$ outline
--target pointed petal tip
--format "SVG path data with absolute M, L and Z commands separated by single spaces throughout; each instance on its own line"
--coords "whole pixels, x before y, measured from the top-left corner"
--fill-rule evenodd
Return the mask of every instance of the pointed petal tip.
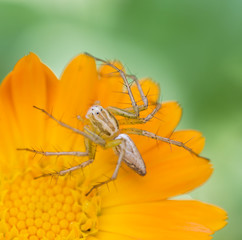
M 31 64 L 38 65 L 41 63 L 40 59 L 35 53 L 31 52 L 28 53 L 28 54 L 23 57 L 18 61 L 14 67 L 13 72 L 15 72 Z
M 40 59 L 37 54 L 33 53 L 34 52 L 29 52 L 28 54 L 23 57 L 23 59 L 25 59 L 29 61 L 37 61 L 35 60 L 40 61 Z

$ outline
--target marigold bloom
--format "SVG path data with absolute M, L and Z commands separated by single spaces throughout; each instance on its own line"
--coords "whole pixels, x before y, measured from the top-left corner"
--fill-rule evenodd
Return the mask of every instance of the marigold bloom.
M 100 101 L 103 107 L 112 106 L 127 107 L 123 104 L 130 103 L 128 96 L 122 93 L 122 79 L 116 74 L 110 74 L 114 70 L 106 65 L 97 70 L 94 59 L 85 55 L 79 55 L 68 65 L 59 81 L 56 77 L 39 59 L 35 54 L 31 53 L 20 60 L 10 74 L 5 78 L 0 87 L 0 179 L 0 239 L 58 239 L 79 239 L 128 240 L 137 239 L 141 240 L 176 239 L 210 239 L 212 234 L 225 225 L 226 213 L 220 208 L 197 201 L 169 200 L 171 197 L 188 192 L 204 183 L 212 173 L 211 164 L 205 159 L 193 155 L 181 148 L 177 147 L 140 136 L 131 136 L 143 156 L 147 169 L 147 176 L 141 177 L 125 165 L 121 168 L 115 184 L 110 183 L 108 188 L 104 185 L 87 196 L 84 195 L 92 185 L 100 181 L 106 180 L 106 176 L 111 176 L 118 158 L 111 149 L 98 148 L 94 163 L 84 169 L 74 173 L 74 177 L 60 177 L 56 180 L 49 178 L 41 178 L 34 181 L 35 177 L 52 170 L 57 171 L 84 161 L 87 157 L 34 157 L 33 153 L 15 150 L 20 147 L 26 147 L 51 151 L 84 151 L 83 137 L 75 134 L 60 126 L 45 115 L 31 106 L 35 105 L 42 108 L 72 126 L 82 128 L 82 122 L 76 119 L 76 114 L 85 117 L 86 110 L 96 101 Z M 200 154 L 204 144 L 204 139 L 199 132 L 191 130 L 173 132 L 181 117 L 181 110 L 177 102 L 165 102 L 153 120 L 137 127 L 145 129 L 164 137 L 168 137 L 184 142 L 195 151 Z M 150 102 L 156 102 L 159 94 L 159 87 L 149 79 L 144 79 L 141 86 L 148 95 Z M 138 95 L 137 88 L 133 86 L 134 95 Z

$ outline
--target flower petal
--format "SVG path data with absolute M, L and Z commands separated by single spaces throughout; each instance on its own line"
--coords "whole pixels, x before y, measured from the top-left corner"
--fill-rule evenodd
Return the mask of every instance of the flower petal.
M 35 105 L 49 110 L 53 100 L 53 96 L 57 88 L 58 81 L 54 75 L 45 65 L 41 63 L 38 57 L 35 54 L 31 53 L 19 61 L 14 68 L 14 70 L 5 78 L 0 87 L 0 111 L 6 113 L 0 118 L 1 123 L 0 132 L 6 139 L 6 144 L 1 147 L 1 153 L 8 152 L 8 159 L 11 159 L 11 153 L 14 157 L 16 153 L 16 148 L 39 146 L 43 146 L 45 138 L 45 130 L 46 118 L 41 118 L 38 111 L 32 107 Z M 7 166 L 16 168 L 19 163 L 12 166 L 10 162 Z
M 146 165 L 147 170 L 147 174 L 143 177 L 137 174 L 124 164 L 120 171 L 117 179 L 114 184 L 109 184 L 109 191 L 104 185 L 101 190 L 104 195 L 104 207 L 106 207 L 128 203 L 137 203 L 165 199 L 174 196 L 185 193 L 199 186 L 208 179 L 212 172 L 211 165 L 208 160 L 198 157 L 183 149 L 184 148 L 174 147 L 170 148 L 169 144 L 161 143 L 156 147 L 146 152 L 142 155 Z M 184 141 L 193 136 L 193 138 L 190 143 L 199 153 L 204 145 L 204 140 L 199 132 L 193 131 L 179 131 L 176 135 L 176 140 Z M 104 163 L 110 166 L 115 164 L 113 158 L 108 156 L 109 161 Z M 105 175 L 111 176 L 114 167 L 107 173 Z M 101 164 L 101 160 L 98 165 Z
M 20 137 L 19 132 L 19 128 L 16 121 L 15 116 L 12 97 L 11 88 L 11 83 L 12 73 L 10 73 L 4 80 L 0 86 L 0 111 L 5 114 L 1 114 L 0 121 L 0 131 L 1 135 L 0 142 L 0 149 L 1 159 L 6 159 L 7 156 L 10 159 L 15 156 L 15 152 L 11 151 L 13 150 L 13 143 L 16 143 L 17 139 L 21 138 Z M 5 165 L 1 164 L 0 164 L 1 167 Z
M 122 101 L 125 94 L 124 93 L 124 85 L 123 80 L 120 75 L 120 74 L 115 71 L 115 69 L 107 65 L 102 65 L 99 70 L 99 75 L 100 77 L 98 83 L 98 95 L 96 100 L 101 102 L 99 103 L 105 108 L 111 106 L 115 106 L 115 107 L 119 106 Z M 113 64 L 120 69 L 124 68 L 123 67 L 119 62 L 112 62 L 112 65 Z
M 113 231 L 109 229 L 109 231 L 99 231 L 96 236 L 98 240 L 137 240 L 137 239 L 126 235 L 126 233 L 122 232 L 124 233 L 114 233 L 110 231 Z M 89 238 L 87 239 L 89 240 Z
M 24 141 L 25 144 L 29 143 L 33 143 L 33 141 L 38 135 L 39 142 L 43 142 L 44 132 L 44 124 L 43 119 L 39 119 L 38 111 L 32 107 L 34 105 L 42 107 L 48 110 L 52 98 L 51 94 L 55 92 L 57 80 L 53 73 L 43 64 L 40 61 L 38 57 L 35 54 L 31 53 L 30 54 L 21 59 L 16 65 L 12 73 L 5 79 L 1 85 L 0 96 L 2 103 L 3 101 L 2 108 L 5 104 L 5 111 L 9 111 L 13 113 L 14 121 L 18 122 L 18 125 L 21 136 L 25 136 Z
M 139 80 L 142 90 L 145 96 L 147 97 L 148 101 L 148 108 L 152 107 L 153 105 L 159 101 L 160 89 L 158 84 L 153 81 L 153 80 L 148 78 L 144 78 L 144 79 Z M 138 105 L 143 105 L 142 99 L 139 91 L 137 85 L 133 81 L 131 88 L 132 93 L 137 104 Z M 123 94 L 122 102 L 121 102 L 120 106 L 121 108 L 125 108 L 132 107 L 132 104 L 129 96 L 127 90 L 125 90 L 125 93 L 127 94 Z M 141 116 L 143 116 L 149 111 L 145 110 L 147 111 L 141 111 Z
M 60 80 L 60 86 L 53 111 L 56 117 L 63 117 L 63 119 L 71 120 L 78 114 L 84 117 L 88 109 L 96 100 L 98 77 L 95 62 L 93 58 L 84 54 L 80 54 L 71 61 L 66 68 L 63 73 Z
M 163 102 L 161 109 L 156 113 L 154 118 L 147 122 L 148 123 L 142 124 L 131 125 L 127 127 L 129 128 L 134 128 L 143 129 L 156 134 L 159 136 L 166 137 L 170 137 L 175 128 L 179 122 L 182 112 L 180 106 L 177 102 L 165 102 L 164 104 Z M 157 147 L 158 142 L 153 140 L 153 139 L 141 136 L 131 135 L 132 140 L 133 140 L 136 145 L 140 151 L 142 148 L 142 153 L 148 151 L 152 148 Z M 122 126 L 124 128 L 128 126 L 123 126 Z
M 98 79 L 95 61 L 93 58 L 84 54 L 80 54 L 70 62 L 64 71 L 59 83 L 59 88 L 53 107 L 52 115 L 57 119 L 62 121 L 75 128 L 79 127 L 81 130 L 83 127 L 83 123 L 77 119 L 78 114 L 83 120 L 88 109 L 96 100 Z M 49 119 L 48 126 L 48 151 L 57 151 L 73 151 L 74 149 L 77 151 L 84 151 L 84 138 L 80 135 L 75 134 L 71 131 L 61 126 L 51 119 Z M 69 160 L 67 160 L 67 161 L 69 165 Z
M 149 240 L 152 239 L 165 239 L 169 240 L 182 239 L 197 239 L 201 240 L 210 239 L 214 231 L 221 229 L 226 224 L 225 219 L 227 218 L 225 211 L 217 207 L 196 201 L 184 201 L 168 200 L 166 201 L 129 205 L 122 205 L 111 208 L 105 209 L 100 217 L 100 229 L 104 231 L 108 231 L 112 230 L 113 233 L 121 234 L 123 233 L 135 239 Z

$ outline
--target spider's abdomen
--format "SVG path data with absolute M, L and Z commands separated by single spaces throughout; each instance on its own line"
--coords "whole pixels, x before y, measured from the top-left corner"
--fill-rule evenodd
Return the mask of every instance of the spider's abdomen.
M 134 143 L 130 137 L 126 134 L 121 134 L 114 138 L 118 140 L 118 139 L 122 140 L 122 143 L 114 148 L 114 150 L 118 156 L 121 153 L 119 152 L 124 151 L 123 161 L 131 168 L 140 175 L 142 176 L 146 175 L 146 167 L 142 157 L 139 151 Z
M 97 105 L 92 105 L 94 106 L 90 107 L 86 115 L 86 118 L 89 119 L 93 127 L 101 136 L 110 137 L 114 136 L 119 130 L 119 126 L 118 122 L 114 116 L 107 110 L 105 109 L 101 106 Z

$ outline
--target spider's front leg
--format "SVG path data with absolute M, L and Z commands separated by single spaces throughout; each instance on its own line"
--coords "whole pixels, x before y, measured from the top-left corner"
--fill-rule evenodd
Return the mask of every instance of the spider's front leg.
M 143 109 L 147 109 L 148 105 L 148 100 L 144 93 L 139 81 L 135 75 L 129 75 L 125 73 L 122 69 L 120 69 L 110 62 L 103 60 L 99 58 L 95 57 L 88 53 L 84 53 L 87 55 L 93 58 L 97 61 L 101 62 L 111 67 L 118 72 L 123 80 L 124 84 L 126 88 L 131 101 L 133 113 L 136 117 L 139 117 L 139 113 L 141 108 Z M 143 104 L 142 106 L 138 106 L 133 94 L 129 83 L 128 78 L 132 79 L 135 83 L 138 89 L 140 95 L 143 102 Z
M 85 127 L 84 128 L 85 131 L 82 131 L 76 128 L 72 127 L 69 125 L 57 119 L 51 114 L 49 113 L 45 110 L 41 108 L 34 106 L 33 107 L 47 115 L 48 117 L 52 119 L 56 122 L 63 127 L 68 129 L 71 130 L 71 131 L 81 135 L 88 139 L 94 143 L 103 147 L 104 147 L 106 143 L 104 139 L 103 139 L 99 136 Z M 80 119 L 80 117 L 77 118 Z

